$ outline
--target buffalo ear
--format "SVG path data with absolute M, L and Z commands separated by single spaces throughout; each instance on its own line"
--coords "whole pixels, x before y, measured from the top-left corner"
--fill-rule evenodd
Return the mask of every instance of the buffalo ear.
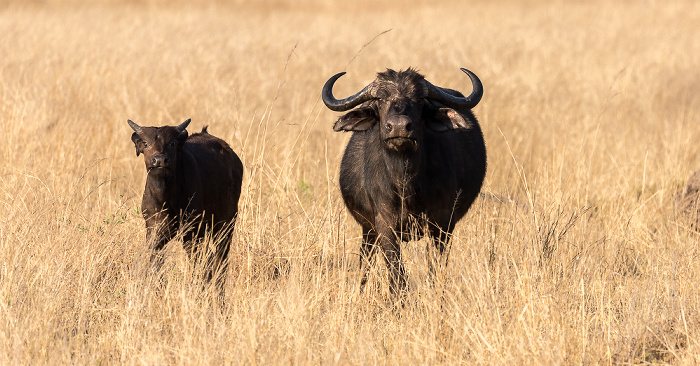
M 333 131 L 365 131 L 372 127 L 378 120 L 374 111 L 372 108 L 366 107 L 368 108 L 361 108 L 353 110 L 340 117 L 333 127 Z
M 187 140 L 188 136 L 188 132 L 185 130 L 181 132 L 180 133 L 177 138 L 178 142 L 180 142 L 180 144 L 184 143 Z
M 443 132 L 458 129 L 468 129 L 472 127 L 472 123 L 459 113 L 451 108 L 439 108 L 430 118 L 426 118 L 428 128 L 437 132 Z
M 134 132 L 131 137 L 131 139 L 135 146 L 136 152 L 136 156 L 139 156 L 141 151 L 140 150 L 140 144 L 142 141 L 141 137 L 135 132 Z

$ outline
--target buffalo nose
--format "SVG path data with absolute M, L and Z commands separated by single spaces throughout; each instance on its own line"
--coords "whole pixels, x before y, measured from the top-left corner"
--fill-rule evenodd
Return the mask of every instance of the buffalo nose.
M 157 155 L 151 158 L 151 166 L 154 167 L 166 167 L 170 164 L 170 160 L 167 156 Z
M 404 116 L 399 116 L 401 117 L 390 118 L 387 122 L 386 126 L 387 132 L 393 132 L 396 134 L 400 134 L 409 133 L 412 129 L 412 123 L 410 119 Z

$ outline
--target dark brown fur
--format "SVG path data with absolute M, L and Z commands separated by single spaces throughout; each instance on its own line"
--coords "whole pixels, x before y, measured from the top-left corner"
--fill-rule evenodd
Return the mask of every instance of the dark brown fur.
M 184 230 L 184 246 L 191 258 L 197 252 L 198 242 L 209 232 L 216 241 L 216 253 L 206 266 L 206 276 L 208 281 L 219 271 L 222 283 L 227 267 L 227 259 L 241 191 L 243 168 L 241 161 L 225 141 L 209 134 L 205 126 L 201 132 L 189 136 L 185 128 L 189 120 L 180 126 L 142 127 L 131 135 L 138 155 L 143 154 L 148 174 L 142 201 L 142 210 L 147 229 L 147 239 L 151 246 L 154 257 L 172 239 L 181 228 Z
M 373 84 L 378 98 L 365 103 L 340 117 L 334 127 L 334 131 L 354 131 L 341 162 L 339 182 L 342 195 L 346 205 L 353 216 L 362 227 L 363 238 L 361 251 L 362 287 L 367 281 L 368 265 L 376 246 L 382 250 L 389 272 L 391 290 L 394 294 L 406 288 L 405 275 L 401 257 L 400 242 L 407 241 L 429 235 L 441 255 L 445 252 L 456 223 L 463 217 L 479 193 L 486 171 L 486 151 L 481 129 L 471 110 L 455 110 L 426 99 L 427 88 L 423 77 L 413 69 L 398 72 L 390 70 L 379 74 Z M 446 89 L 447 93 L 462 97 L 459 92 Z M 411 228 L 416 233 L 418 237 L 411 236 Z M 434 272 L 432 259 L 429 264 Z

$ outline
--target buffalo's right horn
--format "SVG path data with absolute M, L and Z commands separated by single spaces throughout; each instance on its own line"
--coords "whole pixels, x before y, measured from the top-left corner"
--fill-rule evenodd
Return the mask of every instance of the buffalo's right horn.
M 375 98 L 374 94 L 371 88 L 373 84 L 369 84 L 359 92 L 347 98 L 339 100 L 334 97 L 332 91 L 333 86 L 337 79 L 344 75 L 346 72 L 341 72 L 331 77 L 324 85 L 322 91 L 322 98 L 325 105 L 330 109 L 334 111 L 347 111 L 367 101 Z
M 175 128 L 179 131 L 177 132 L 181 132 L 185 130 L 191 121 L 191 119 L 188 119 L 182 123 Z
M 132 129 L 138 134 L 140 134 L 142 131 L 142 127 L 137 124 L 134 122 L 130 120 L 127 120 L 127 122 Z
M 470 71 L 464 68 L 459 68 L 470 77 L 473 87 L 473 89 L 469 96 L 465 97 L 460 97 L 452 95 L 446 92 L 442 88 L 437 87 L 426 81 L 428 88 L 428 94 L 427 98 L 441 103 L 449 107 L 456 109 L 471 109 L 479 103 L 483 95 L 483 85 L 477 76 Z

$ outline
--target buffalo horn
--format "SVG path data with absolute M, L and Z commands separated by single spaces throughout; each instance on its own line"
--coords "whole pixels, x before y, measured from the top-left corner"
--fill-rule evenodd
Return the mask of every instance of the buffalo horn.
M 322 90 L 322 98 L 325 105 L 330 109 L 334 111 L 347 111 L 367 101 L 375 98 L 374 94 L 371 89 L 372 84 L 368 85 L 359 92 L 347 98 L 339 100 L 334 97 L 332 91 L 333 86 L 337 79 L 344 75 L 346 72 L 341 72 L 331 77 L 325 84 Z
M 191 119 L 188 119 L 182 123 L 175 128 L 179 131 L 177 132 L 181 132 L 185 130 L 191 121 Z
M 137 124 L 134 122 L 130 120 L 127 120 L 127 122 L 132 129 L 138 134 L 140 134 L 142 131 L 142 127 Z
M 473 87 L 473 89 L 470 95 L 466 97 L 460 97 L 452 95 L 446 92 L 442 88 L 437 87 L 426 81 L 428 88 L 428 94 L 427 99 L 436 101 L 448 107 L 456 109 L 471 109 L 479 103 L 483 95 L 483 85 L 477 76 L 470 71 L 464 68 L 459 68 L 470 77 Z

